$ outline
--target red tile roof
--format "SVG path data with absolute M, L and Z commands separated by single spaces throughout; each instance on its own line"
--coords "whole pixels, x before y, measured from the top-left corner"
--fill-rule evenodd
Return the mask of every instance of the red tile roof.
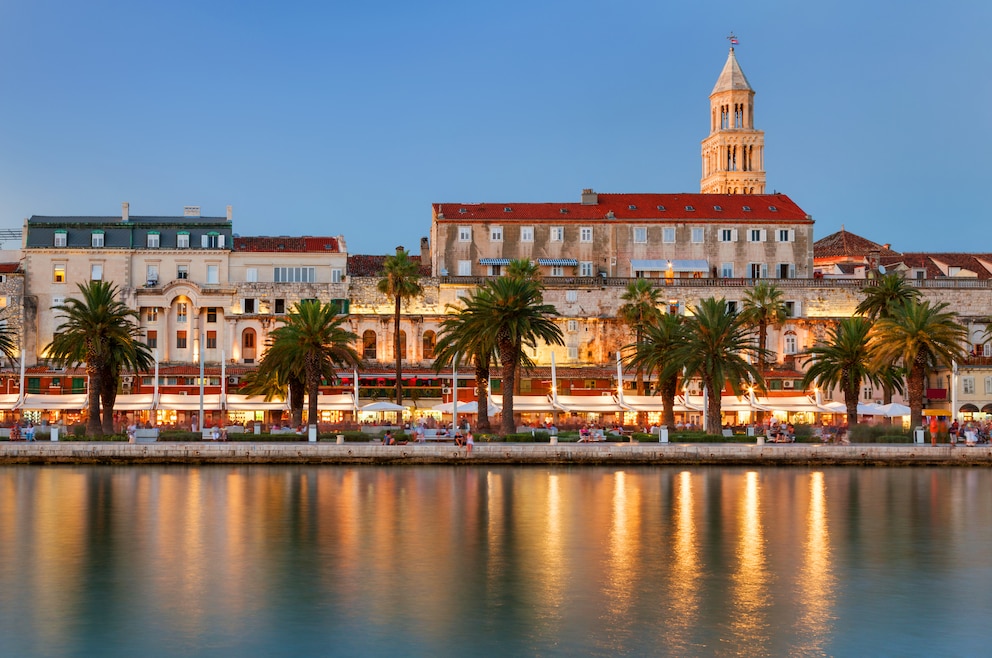
M 818 240 L 814 244 L 814 260 L 832 258 L 865 258 L 873 251 L 879 251 L 881 256 L 897 256 L 898 252 L 843 229 Z
M 943 253 L 906 253 L 895 257 L 881 258 L 883 266 L 890 267 L 902 264 L 909 268 L 925 269 L 927 278 L 942 278 L 950 276 L 946 273 L 947 268 L 954 267 L 963 269 L 975 273 L 978 279 L 992 279 L 992 272 L 984 263 L 992 264 L 992 254 Z
M 282 252 L 305 253 L 336 253 L 340 251 L 339 241 L 337 237 L 291 236 L 250 236 L 240 237 L 233 238 L 233 250 L 237 252 Z
M 742 221 L 812 223 L 812 218 L 784 194 L 758 195 L 599 193 L 596 204 L 568 203 L 437 203 L 432 205 L 434 216 L 440 221 L 497 220 L 506 222 L 543 220 L 554 221 L 603 221 L 611 211 L 615 220 L 667 221 Z
M 12 263 L 0 263 L 0 273 L 16 273 L 20 271 L 20 263 L 16 262 Z
M 382 275 L 383 262 L 389 256 L 385 255 L 362 255 L 358 254 L 349 256 L 347 265 L 348 275 L 362 277 L 373 277 Z M 422 263 L 420 255 L 410 255 L 410 259 L 415 262 L 420 263 L 420 275 L 426 277 L 431 277 L 431 263 Z

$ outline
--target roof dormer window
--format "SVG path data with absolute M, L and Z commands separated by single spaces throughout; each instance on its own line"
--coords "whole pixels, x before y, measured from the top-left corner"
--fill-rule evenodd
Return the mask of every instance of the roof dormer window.
M 719 205 L 714 205 L 713 207 L 715 211 L 720 212 L 722 211 L 722 207 Z
M 747 205 L 746 205 L 742 208 L 744 212 L 751 212 L 751 207 Z
M 63 230 L 59 230 L 54 232 L 54 247 L 67 247 L 67 231 Z
M 694 212 L 694 207 L 690 205 L 686 205 L 685 208 L 685 210 L 690 212 Z
M 657 208 L 657 210 L 663 212 L 666 210 L 664 205 L 658 205 Z
M 770 206 L 769 207 L 769 211 L 773 212 L 777 212 L 777 207 L 773 205 L 772 205 Z
M 100 248 L 104 247 L 105 242 L 104 237 L 104 231 L 93 231 L 91 234 L 91 246 L 94 248 Z

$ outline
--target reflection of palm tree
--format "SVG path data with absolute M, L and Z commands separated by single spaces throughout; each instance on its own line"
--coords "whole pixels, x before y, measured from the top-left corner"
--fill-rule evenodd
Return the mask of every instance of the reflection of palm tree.
M 880 318 L 873 327 L 869 341 L 873 367 L 879 368 L 901 362 L 907 374 L 907 384 L 908 400 L 911 411 L 911 427 L 920 426 L 922 419 L 923 395 L 927 373 L 942 364 L 949 369 L 966 355 L 964 344 L 967 338 L 967 330 L 958 323 L 956 313 L 945 312 L 946 302 L 932 306 L 929 301 L 919 302 L 911 300 L 889 307 L 887 317 Z
M 829 328 L 827 342 L 809 349 L 806 353 L 810 357 L 805 363 L 811 364 L 803 379 L 804 390 L 814 382 L 819 387 L 831 389 L 839 387 L 843 393 L 847 412 L 848 427 L 853 428 L 857 423 L 857 408 L 862 382 L 869 381 L 876 385 L 881 385 L 885 382 L 893 382 L 901 389 L 897 371 L 889 366 L 880 371 L 872 367 L 868 345 L 871 322 L 861 317 L 842 318 L 836 327 Z
M 419 264 L 412 260 L 406 250 L 398 247 L 395 255 L 387 257 L 383 264 L 383 277 L 378 281 L 377 290 L 395 301 L 394 319 L 395 384 L 395 404 L 402 404 L 402 360 L 400 320 L 401 316 L 401 303 L 405 300 L 411 299 L 422 293 L 422 288 L 419 282 L 420 270 Z
M 315 300 L 305 300 L 297 303 L 289 313 L 278 320 L 284 324 L 271 332 L 269 345 L 259 369 L 271 369 L 284 375 L 276 375 L 277 380 L 289 378 L 288 373 L 297 372 L 302 373 L 306 392 L 309 396 L 308 411 L 308 424 L 318 423 L 318 398 L 321 379 L 333 380 L 336 376 L 336 368 L 342 366 L 357 366 L 359 358 L 353 346 L 358 337 L 341 326 L 348 317 L 336 315 L 336 308 L 329 304 L 322 304 Z
M 648 324 L 643 328 L 643 335 L 638 343 L 627 347 L 636 350 L 629 360 L 632 365 L 647 372 L 649 376 L 653 373 L 657 374 L 659 394 L 662 398 L 663 408 L 663 424 L 671 428 L 675 427 L 674 408 L 674 401 L 678 388 L 678 370 L 669 369 L 666 374 L 666 367 L 672 360 L 672 355 L 686 337 L 681 315 L 665 314 L 659 316 L 656 322 Z
M 503 277 L 490 281 L 464 302 L 474 315 L 473 322 L 482 327 L 488 341 L 495 345 L 502 368 L 502 381 L 503 405 L 501 430 L 505 435 L 515 432 L 515 420 L 513 416 L 513 398 L 517 367 L 522 359 L 524 346 L 536 347 L 539 340 L 552 345 L 564 345 L 562 331 L 551 318 L 558 315 L 553 305 L 542 303 L 541 288 L 535 281 Z
M 755 355 L 761 351 L 753 344 L 753 332 L 741 316 L 730 313 L 725 300 L 710 297 L 701 301 L 684 320 L 685 339 L 673 352 L 663 375 L 668 376 L 684 368 L 685 379 L 700 378 L 706 390 L 707 400 L 706 431 L 711 432 L 718 431 L 721 425 L 721 397 L 724 387 L 729 383 L 736 395 L 744 393 L 742 383 L 751 379 L 759 386 L 763 386 L 762 374 L 741 355 Z
M 658 308 L 660 301 L 660 291 L 650 282 L 643 278 L 639 278 L 628 284 L 626 291 L 622 294 L 621 298 L 625 303 L 618 308 L 618 316 L 635 332 L 635 347 L 640 344 L 646 327 L 657 322 L 661 314 Z M 636 378 L 635 383 L 637 394 L 644 395 L 643 371 L 640 363 L 633 360 L 636 370 Z
M 88 407 L 87 434 L 113 434 L 113 404 L 116 393 L 116 386 L 122 367 L 129 367 L 136 371 L 147 370 L 153 360 L 147 345 L 139 341 L 142 332 L 138 324 L 139 315 L 117 299 L 118 287 L 105 281 L 91 281 L 85 284 L 77 284 L 81 298 L 67 298 L 65 303 L 52 308 L 62 315 L 61 321 L 46 351 L 57 366 L 76 366 L 84 363 L 88 379 Z M 105 388 L 113 386 L 113 393 L 104 396 L 106 406 L 101 426 L 100 402 Z

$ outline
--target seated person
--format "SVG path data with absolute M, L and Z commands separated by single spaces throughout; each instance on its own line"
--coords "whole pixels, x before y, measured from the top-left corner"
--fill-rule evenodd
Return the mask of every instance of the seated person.
M 465 446 L 465 440 L 461 432 L 457 431 L 454 436 L 454 442 L 456 446 Z
M 395 445 L 395 439 L 392 435 L 391 431 L 387 430 L 383 437 L 383 445 Z

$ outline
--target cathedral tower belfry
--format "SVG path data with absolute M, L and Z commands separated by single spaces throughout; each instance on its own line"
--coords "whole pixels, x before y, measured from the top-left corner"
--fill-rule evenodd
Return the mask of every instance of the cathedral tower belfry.
M 726 63 L 710 96 L 710 133 L 702 142 L 702 174 L 700 191 L 704 193 L 723 194 L 765 194 L 764 147 L 764 132 L 754 128 L 753 113 L 754 92 L 739 65 L 732 46 Z M 730 37 L 732 43 L 736 43 L 736 37 Z

